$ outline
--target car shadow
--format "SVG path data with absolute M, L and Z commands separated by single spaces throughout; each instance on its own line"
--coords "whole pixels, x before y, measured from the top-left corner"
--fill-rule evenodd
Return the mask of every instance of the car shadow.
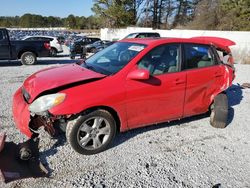
M 191 122 L 192 121 L 199 120 L 207 117 L 210 115 L 208 113 L 200 115 L 199 115 L 182 119 L 183 120 L 178 120 L 167 123 L 163 123 L 155 125 L 151 125 L 141 128 L 134 129 L 123 133 L 118 133 L 110 147 L 106 150 L 108 150 L 117 146 L 140 134 L 150 131 L 154 130 L 161 129 L 173 126 L 184 126 L 186 122 L 187 123 Z M 58 151 L 58 147 L 64 146 L 67 141 L 66 138 L 65 134 L 59 131 L 58 135 L 53 138 L 57 141 L 53 144 L 53 146 L 46 150 L 39 153 L 39 157 L 42 163 L 46 168 L 48 171 L 48 173 L 49 177 L 52 173 L 54 169 L 51 169 L 49 164 L 47 160 L 50 157 L 55 155 Z
M 116 147 L 117 146 L 140 134 L 150 131 L 167 128 L 169 127 L 176 126 L 180 127 L 184 126 L 188 123 L 199 120 L 205 118 L 209 117 L 210 114 L 209 113 L 205 113 L 205 114 L 198 115 L 181 119 L 182 120 L 175 120 L 167 123 L 167 122 L 162 123 L 153 125 L 151 125 L 144 127 L 130 130 L 126 132 L 117 134 L 116 138 L 115 138 L 113 143 L 110 148 Z
M 242 96 L 243 92 L 242 93 L 243 88 L 238 84 L 234 84 L 226 91 L 227 93 L 228 98 L 229 102 L 229 106 L 235 106 L 241 103 L 241 102 L 243 98 L 243 94 Z
M 229 88 L 228 88 L 226 92 L 228 97 L 229 110 L 228 113 L 228 119 L 227 126 L 229 126 L 232 122 L 234 118 L 235 112 L 234 108 L 233 107 L 240 104 L 243 98 L 243 91 L 242 93 L 243 88 L 238 84 L 234 84 Z
M 145 132 L 159 129 L 164 128 L 175 126 L 183 126 L 187 123 L 209 117 L 210 113 L 208 111 L 207 113 L 200 115 L 195 116 L 173 121 L 168 123 L 163 123 L 156 125 L 151 125 L 147 127 L 134 129 L 124 133 L 118 134 L 114 141 L 113 145 L 110 148 L 115 147 L 132 138 L 140 134 L 145 133 Z M 243 98 L 242 91 L 243 88 L 238 84 L 234 84 L 227 90 L 228 102 L 229 106 L 228 119 L 227 126 L 229 126 L 232 122 L 234 118 L 234 109 L 233 107 L 240 104 Z
M 48 175 L 50 176 L 53 171 L 53 169 L 51 169 L 49 163 L 48 164 L 47 158 L 55 155 L 58 151 L 58 147 L 64 146 L 66 142 L 66 139 L 65 134 L 61 134 L 54 138 L 55 140 L 56 138 L 56 142 L 53 145 L 53 146 L 46 150 L 39 153 L 39 157 L 42 163 L 46 168 L 48 171 Z

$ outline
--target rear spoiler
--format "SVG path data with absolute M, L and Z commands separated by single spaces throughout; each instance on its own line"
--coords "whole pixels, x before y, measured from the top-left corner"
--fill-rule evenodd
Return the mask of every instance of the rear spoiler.
M 229 47 L 232 46 L 236 45 L 237 44 L 233 41 L 225 38 L 215 37 L 204 36 L 200 36 L 198 37 L 192 37 L 192 39 L 196 39 L 204 41 L 209 42 L 214 45 L 220 49 L 227 50 L 225 51 L 230 51 Z

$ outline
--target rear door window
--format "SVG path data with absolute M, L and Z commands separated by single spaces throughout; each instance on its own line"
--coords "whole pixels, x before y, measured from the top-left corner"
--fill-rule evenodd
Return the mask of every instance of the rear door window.
M 212 66 L 216 64 L 216 60 L 211 46 L 206 45 L 194 44 L 186 44 L 184 45 L 185 63 L 185 69 L 190 69 L 207 67 Z

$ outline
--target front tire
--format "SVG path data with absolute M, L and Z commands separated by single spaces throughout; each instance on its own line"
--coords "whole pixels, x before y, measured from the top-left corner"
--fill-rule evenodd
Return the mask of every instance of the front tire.
M 222 93 L 215 97 L 213 105 L 211 107 L 210 123 L 213 127 L 218 128 L 226 128 L 227 124 L 228 116 L 228 99 L 226 94 Z
M 24 65 L 32 65 L 36 63 L 37 59 L 36 55 L 32 52 L 24 52 L 21 56 L 21 63 Z
M 112 115 L 108 111 L 104 110 L 96 110 L 87 114 L 78 116 L 79 117 L 68 122 L 66 130 L 66 136 L 67 140 L 73 149 L 77 152 L 81 154 L 88 155 L 96 154 L 101 152 L 105 150 L 110 144 L 114 138 L 116 133 L 116 123 Z

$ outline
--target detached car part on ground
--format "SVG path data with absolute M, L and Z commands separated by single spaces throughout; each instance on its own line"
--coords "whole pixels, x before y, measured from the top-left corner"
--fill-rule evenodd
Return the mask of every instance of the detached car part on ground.
M 67 140 L 74 150 L 82 154 L 94 154 L 105 150 L 110 144 L 118 131 L 123 132 L 131 129 L 205 113 L 211 110 L 211 123 L 214 127 L 223 128 L 227 125 L 228 104 L 225 92 L 232 84 L 234 77 L 234 67 L 232 62 L 223 62 L 217 52 L 218 48 L 230 54 L 228 46 L 236 44 L 232 42 L 225 45 L 227 39 L 203 37 L 202 38 L 184 39 L 128 39 L 117 42 L 92 56 L 80 65 L 76 64 L 50 68 L 40 71 L 28 77 L 14 95 L 13 102 L 13 114 L 16 125 L 26 136 L 34 138 L 38 136 L 39 128 L 44 127 L 46 131 L 53 135 L 57 126 L 66 131 Z

